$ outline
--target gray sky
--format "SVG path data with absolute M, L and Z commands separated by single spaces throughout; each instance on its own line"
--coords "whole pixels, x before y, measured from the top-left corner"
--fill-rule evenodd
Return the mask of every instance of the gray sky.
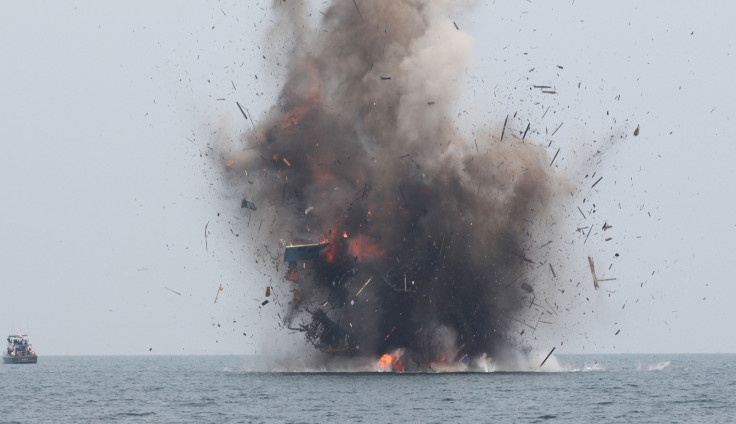
M 237 137 L 249 128 L 234 103 L 238 100 L 257 117 L 262 116 L 278 96 L 287 46 L 268 39 L 270 2 L 137 2 L 24 2 L 7 8 L 0 19 L 2 66 L 0 117 L 4 149 L 0 156 L 2 299 L 0 319 L 7 331 L 27 330 L 40 354 L 82 354 L 205 353 L 256 353 L 265 345 L 303 344 L 301 338 L 276 328 L 276 305 L 259 306 L 271 277 L 237 228 L 245 216 L 239 208 L 239 194 L 226 193 L 219 184 L 223 172 L 208 153 L 217 140 Z M 466 95 L 458 104 L 458 126 L 470 136 L 481 125 L 500 128 L 507 113 L 533 123 L 534 142 L 549 144 L 550 159 L 560 148 L 554 167 L 578 187 L 555 220 L 561 228 L 560 273 L 569 277 L 569 290 L 579 293 L 574 308 L 548 330 L 538 330 L 538 348 L 565 343 L 557 352 L 736 352 L 736 340 L 728 335 L 736 315 L 732 306 L 736 293 L 728 266 L 736 249 L 731 165 L 736 157 L 730 129 L 736 108 L 736 89 L 729 79 L 736 73 L 730 2 L 673 2 L 511 1 L 478 1 L 475 12 L 451 18 L 475 38 L 475 62 L 467 68 Z M 600 275 L 618 278 L 593 292 L 586 256 L 595 256 Z M 578 226 L 596 225 L 587 243 L 574 231 Z M 532 85 L 551 85 L 557 94 L 542 93 Z M 592 189 L 592 172 L 604 178 Z M 614 227 L 604 233 L 599 229 L 605 221 Z M 213 304 L 219 283 L 225 288 Z

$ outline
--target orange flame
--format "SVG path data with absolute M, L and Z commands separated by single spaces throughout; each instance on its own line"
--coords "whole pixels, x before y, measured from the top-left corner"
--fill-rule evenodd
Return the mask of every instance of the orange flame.
M 380 359 L 377 361 L 377 365 L 384 371 L 404 372 L 404 364 L 401 358 L 401 350 L 396 350 L 396 351 L 382 355 Z
M 234 163 L 234 161 L 230 160 L 229 160 L 225 161 L 226 168 L 227 167 L 231 167 Z
M 343 238 L 348 238 L 348 236 L 347 232 L 343 232 Z
M 331 233 L 330 237 L 329 244 L 324 250 L 324 257 L 328 263 L 332 263 L 337 256 L 338 242 L 337 236 L 337 232 L 331 230 L 330 233 Z M 321 235 L 324 243 L 326 240 L 324 234 Z
M 377 246 L 369 237 L 363 236 L 358 236 L 351 239 L 349 247 L 349 255 L 356 258 L 358 262 L 362 262 L 367 259 L 370 259 L 377 256 L 385 256 L 386 252 Z

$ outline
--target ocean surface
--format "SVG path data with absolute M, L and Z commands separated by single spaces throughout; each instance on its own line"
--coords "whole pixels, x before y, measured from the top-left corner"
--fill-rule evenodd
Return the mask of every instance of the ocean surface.
M 736 423 L 736 355 L 661 355 L 556 355 L 560 372 L 425 373 L 308 373 L 254 372 L 249 370 L 259 366 L 257 358 L 241 356 L 41 356 L 37 365 L 0 365 L 0 379 L 3 393 L 0 399 L 0 423 L 93 423 L 116 422 L 156 423 L 168 422 L 243 423 L 298 423 L 355 422 L 378 423 L 524 422 L 719 423 Z

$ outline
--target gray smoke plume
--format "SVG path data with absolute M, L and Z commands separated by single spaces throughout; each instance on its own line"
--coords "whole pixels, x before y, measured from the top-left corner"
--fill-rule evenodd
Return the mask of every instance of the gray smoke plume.
M 290 266 L 290 272 L 299 272 L 298 282 L 283 281 L 294 289 L 285 319 L 286 326 L 300 329 L 320 350 L 377 357 L 401 348 L 408 366 L 421 369 L 435 361 L 494 354 L 508 343 L 508 335 L 530 287 L 519 284 L 530 267 L 524 242 L 529 223 L 549 202 L 554 186 L 547 170 L 549 160 L 542 147 L 507 136 L 465 140 L 456 128 L 451 109 L 461 95 L 463 72 L 470 59 L 474 41 L 451 21 L 453 1 L 389 0 L 334 1 L 324 13 L 321 33 L 307 31 L 301 17 L 307 15 L 298 1 L 274 4 L 279 32 L 292 34 L 295 42 L 289 57 L 287 82 L 267 118 L 248 136 L 246 149 L 224 153 L 234 182 L 259 204 L 258 214 L 268 217 L 265 243 L 274 245 L 281 239 L 294 244 L 329 243 L 317 258 Z

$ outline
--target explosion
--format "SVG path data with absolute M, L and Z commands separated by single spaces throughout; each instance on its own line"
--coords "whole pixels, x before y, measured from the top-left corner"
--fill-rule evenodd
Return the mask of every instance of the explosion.
M 307 15 L 297 2 L 281 2 L 274 9 L 280 24 L 292 29 L 296 43 L 289 59 L 287 80 L 276 106 L 247 139 L 244 150 L 224 153 L 223 160 L 238 189 L 259 202 L 258 212 L 268 216 L 265 244 L 286 240 L 312 252 L 290 261 L 285 283 L 293 294 L 283 321 L 287 327 L 301 331 L 312 345 L 327 354 L 379 358 L 377 365 L 381 370 L 428 369 L 434 364 L 469 362 L 469 358 L 491 355 L 512 343 L 508 336 L 529 292 L 518 284 L 529 271 L 525 235 L 535 215 L 546 208 L 555 188 L 545 152 L 540 146 L 509 137 L 466 140 L 455 126 L 452 109 L 460 94 L 463 71 L 471 56 L 473 41 L 449 20 L 454 1 L 377 0 L 360 2 L 334 1 L 323 14 L 324 32 L 308 33 L 300 17 Z

